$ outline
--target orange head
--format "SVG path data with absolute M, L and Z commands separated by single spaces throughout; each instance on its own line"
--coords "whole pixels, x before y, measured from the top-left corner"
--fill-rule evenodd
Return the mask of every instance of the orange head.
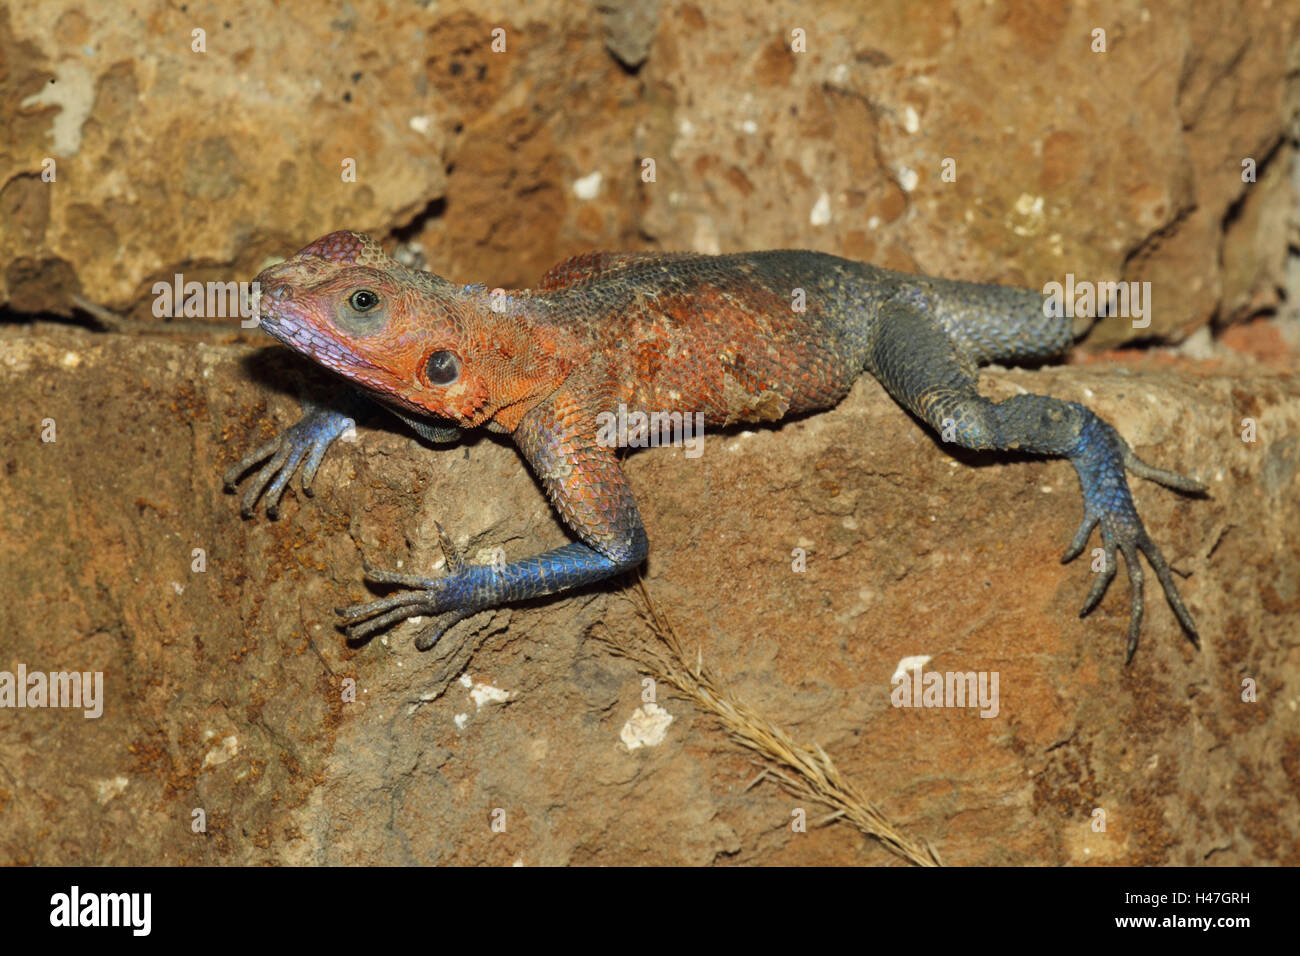
M 264 270 L 257 279 L 261 293 L 259 315 L 263 330 L 406 414 L 437 419 L 463 428 L 487 424 L 512 432 L 521 418 L 562 383 L 573 366 L 574 342 L 559 330 L 538 320 L 529 308 L 530 297 L 500 297 L 495 309 L 487 292 L 479 287 L 459 287 L 435 275 L 409 269 L 386 254 L 376 242 L 361 233 L 339 231 L 320 238 L 283 263 Z

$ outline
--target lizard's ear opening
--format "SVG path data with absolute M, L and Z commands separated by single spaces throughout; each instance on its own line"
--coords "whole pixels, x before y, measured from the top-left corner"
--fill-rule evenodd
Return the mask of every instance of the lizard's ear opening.
M 368 288 L 360 288 L 352 291 L 334 308 L 333 323 L 342 330 L 354 336 L 363 336 L 372 334 L 380 330 L 387 324 L 388 318 L 387 304 L 381 294 Z
M 435 386 L 446 386 L 454 383 L 459 379 L 461 369 L 460 360 L 453 352 L 446 350 L 440 350 L 433 353 L 428 357 L 423 366 L 423 376 L 428 384 Z

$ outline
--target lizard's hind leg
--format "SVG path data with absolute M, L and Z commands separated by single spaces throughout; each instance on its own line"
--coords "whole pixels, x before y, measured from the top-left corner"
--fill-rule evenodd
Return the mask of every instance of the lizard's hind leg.
M 1147 533 L 1137 513 L 1124 469 L 1183 491 L 1203 492 L 1201 483 L 1143 463 L 1114 428 L 1082 404 L 1026 393 L 996 403 L 978 394 L 974 361 L 962 354 L 943 328 L 912 302 L 897 298 L 882 305 L 866 365 L 894 398 L 940 433 L 941 437 L 972 449 L 1014 450 L 1068 458 L 1076 470 L 1084 501 L 1084 517 L 1062 560 L 1067 562 L 1081 553 L 1093 529 L 1099 526 L 1106 563 L 1080 611 L 1082 617 L 1096 606 L 1116 573 L 1119 553 L 1124 556 L 1132 592 L 1126 661 L 1131 659 L 1137 647 L 1144 609 L 1143 576 L 1137 552 L 1145 554 L 1160 582 L 1169 603 L 1192 643 L 1200 645 L 1195 625 L 1178 592 L 1167 562 Z

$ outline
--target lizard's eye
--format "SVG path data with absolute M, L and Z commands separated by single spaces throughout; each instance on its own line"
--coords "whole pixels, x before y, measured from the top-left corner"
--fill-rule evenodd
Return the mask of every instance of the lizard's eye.
M 349 299 L 349 303 L 356 312 L 363 313 L 369 311 L 377 306 L 380 301 L 380 297 L 373 291 L 366 289 L 361 289 L 353 292 Z
M 377 292 L 364 288 L 353 290 L 345 299 L 335 301 L 331 317 L 334 324 L 350 336 L 365 336 L 375 334 L 387 327 L 389 320 L 388 310 L 384 298 Z
M 426 363 L 425 372 L 426 377 L 431 384 L 443 386 L 452 384 L 458 379 L 460 370 L 460 361 L 454 353 L 446 350 L 441 350 L 431 354 Z

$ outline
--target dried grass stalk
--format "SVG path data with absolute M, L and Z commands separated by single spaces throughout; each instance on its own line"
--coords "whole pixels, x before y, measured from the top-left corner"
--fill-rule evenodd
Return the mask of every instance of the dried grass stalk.
M 813 824 L 822 826 L 837 821 L 847 822 L 885 845 L 891 852 L 918 866 L 943 866 L 934 846 L 903 833 L 853 783 L 843 778 L 832 760 L 819 745 L 800 746 L 784 731 L 726 689 L 703 662 L 702 652 L 697 652 L 694 662 L 688 658 L 670 621 L 661 613 L 639 577 L 633 600 L 639 615 L 657 640 L 630 647 L 606 632 L 592 632 L 616 655 L 629 659 L 660 680 L 672 686 L 718 719 L 734 741 L 759 755 L 765 769 L 750 784 L 751 788 L 769 775 L 796 797 L 826 804 L 833 812 Z

